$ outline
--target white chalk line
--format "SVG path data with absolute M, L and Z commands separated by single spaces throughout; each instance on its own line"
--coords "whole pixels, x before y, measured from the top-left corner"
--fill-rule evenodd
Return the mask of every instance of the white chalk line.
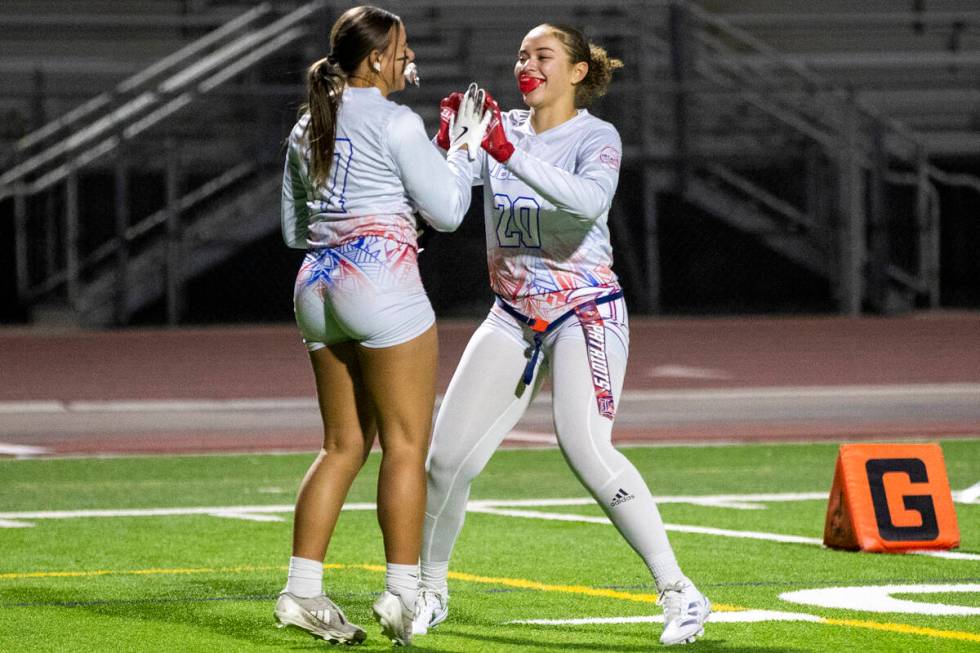
M 54 519 L 189 516 L 205 516 L 265 522 L 284 520 L 276 515 L 292 513 L 294 506 L 290 504 L 274 505 L 124 509 L 6 512 L 0 513 L 0 528 L 20 528 L 33 526 L 32 521 Z M 611 525 L 610 520 L 603 516 L 548 512 L 526 509 L 536 507 L 582 506 L 595 504 L 592 498 L 556 499 L 476 500 L 467 503 L 468 512 L 520 518 Z M 667 531 L 742 539 L 751 539 L 771 542 L 822 546 L 822 539 L 802 536 L 668 523 L 664 525 Z M 817 500 L 825 498 L 825 493 L 804 493 L 686 496 L 670 496 L 654 497 L 658 503 L 693 503 L 697 505 L 710 505 L 713 500 L 723 505 L 732 502 L 760 503 L 765 502 Z M 908 553 L 955 560 L 980 560 L 980 554 L 945 551 L 909 551 Z M 353 511 L 376 510 L 376 503 L 345 503 L 343 509 Z
M 894 598 L 891 594 L 926 594 L 963 592 L 968 593 L 980 593 L 980 584 L 935 584 L 828 587 L 785 592 L 778 595 L 781 600 L 804 605 L 836 609 L 843 609 L 883 613 L 892 612 L 938 616 L 973 616 L 980 615 L 980 607 L 966 606 L 941 603 L 930 603 Z
M 677 378 L 707 380 L 728 380 L 733 378 L 732 374 L 725 370 L 712 368 L 705 368 L 672 364 L 664 364 L 649 369 L 645 376 L 652 377 Z
M 861 612 L 914 614 L 936 616 L 980 616 L 980 608 L 976 607 L 942 603 L 922 602 L 896 598 L 892 594 L 926 594 L 964 592 L 971 593 L 980 592 L 980 584 L 906 584 L 901 585 L 826 587 L 785 592 L 778 595 L 781 600 L 810 607 L 851 610 Z M 735 609 L 737 610 L 710 613 L 708 623 L 749 623 L 775 621 L 801 621 L 819 623 L 831 623 L 827 618 L 812 614 L 775 610 L 753 609 Z M 514 620 L 504 623 L 552 626 L 663 623 L 664 615 L 642 615 L 636 616 L 572 618 L 562 619 L 526 619 Z
M 963 503 L 975 503 L 980 497 L 980 481 L 972 486 L 957 493 L 955 493 L 955 499 Z
M 49 511 L 0 512 L 0 520 L 15 521 L 53 519 L 189 516 L 199 515 L 228 517 L 236 515 L 266 515 L 290 513 L 294 510 L 293 504 L 197 507 L 111 509 L 97 509 Z M 724 507 L 733 502 L 777 502 L 826 499 L 827 493 L 814 492 L 810 493 L 792 493 L 701 495 L 658 496 L 653 499 L 659 503 L 685 503 L 697 505 L 719 505 Z M 594 505 L 594 499 L 587 497 L 574 498 L 477 500 L 468 502 L 468 511 L 479 512 L 519 507 L 581 506 Z M 375 510 L 376 503 L 345 503 L 343 510 Z M 579 515 L 569 515 L 573 519 L 584 519 Z
M 666 530 L 670 531 L 727 537 L 733 538 L 755 539 L 785 543 L 808 544 L 806 545 L 822 544 L 822 540 L 816 538 L 751 531 L 746 531 L 714 528 L 691 525 L 683 525 L 664 523 Z M 563 521 L 611 525 L 611 521 L 605 516 L 579 515 L 568 513 L 555 513 L 527 510 L 520 510 L 489 507 L 468 508 L 470 512 L 475 512 L 503 516 L 536 519 L 554 521 Z
M 769 610 L 757 610 L 752 609 L 727 612 L 712 612 L 708 618 L 708 623 L 751 623 L 767 621 L 793 621 L 822 622 L 823 618 L 811 614 Z M 552 625 L 557 626 L 578 625 L 632 624 L 655 623 L 663 623 L 665 617 L 661 614 L 639 616 L 561 619 L 528 619 L 508 621 L 504 624 Z
M 671 531 L 734 538 L 751 539 L 784 543 L 823 546 L 823 539 L 800 536 L 751 531 L 746 531 L 664 523 L 665 530 Z M 482 507 L 478 506 L 467 510 L 474 512 L 512 517 L 611 525 L 611 520 L 602 516 L 580 515 L 569 513 L 555 513 L 527 510 L 519 510 L 499 508 L 488 506 Z M 946 551 L 920 550 L 910 550 L 905 553 L 955 560 L 980 561 L 980 554 Z
M 980 398 L 980 383 L 950 383 L 945 384 L 920 384 L 756 387 L 732 389 L 668 390 L 645 391 L 641 390 L 624 391 L 622 401 L 677 400 L 707 401 L 734 399 L 882 398 L 934 396 Z M 0 401 L 0 414 L 32 413 L 161 412 L 195 411 L 199 412 L 316 409 L 315 399 L 304 397 L 283 398 L 139 400 L 73 401 L 44 400 L 32 401 Z M 537 397 L 536 402 L 550 401 L 550 393 L 544 392 Z
M 51 449 L 35 446 L 0 442 L 0 456 L 11 456 L 17 459 L 25 459 L 43 455 L 49 453 Z
M 558 441 L 555 436 L 542 433 L 538 433 L 515 430 L 508 433 L 503 440 L 508 441 L 513 441 L 537 444 L 557 445 Z

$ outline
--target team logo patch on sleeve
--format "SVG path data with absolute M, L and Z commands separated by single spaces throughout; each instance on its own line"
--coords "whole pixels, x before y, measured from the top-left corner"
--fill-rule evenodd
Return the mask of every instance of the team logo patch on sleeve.
M 580 306 L 575 309 L 584 333 L 588 358 L 599 414 L 612 421 L 615 416 L 615 408 L 605 344 L 605 327 L 597 305 L 593 300 Z
M 621 160 L 620 155 L 616 148 L 610 146 L 606 146 L 599 152 L 599 159 L 601 163 L 614 170 L 620 170 Z

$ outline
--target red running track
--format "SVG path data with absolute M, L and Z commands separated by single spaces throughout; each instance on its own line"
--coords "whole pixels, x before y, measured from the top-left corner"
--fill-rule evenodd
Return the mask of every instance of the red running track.
M 1 426 L 15 402 L 313 398 L 313 378 L 304 348 L 293 325 L 74 332 L 48 332 L 19 328 L 0 330 L 0 442 L 40 445 L 59 453 L 300 449 L 315 449 L 319 438 L 316 428 L 250 428 L 241 426 L 161 429 L 116 433 L 50 433 L 28 437 Z M 888 318 L 780 318 L 634 319 L 626 392 L 824 386 L 878 386 L 980 383 L 980 315 L 973 313 L 926 313 Z M 634 420 L 617 426 L 617 441 L 747 440 L 837 438 L 917 435 L 924 425 L 914 420 L 809 421 L 784 424 L 753 420 L 751 416 L 727 424 L 645 425 Z M 441 321 L 439 391 L 443 391 L 476 322 Z M 980 434 L 980 421 L 971 413 L 928 422 L 930 436 Z

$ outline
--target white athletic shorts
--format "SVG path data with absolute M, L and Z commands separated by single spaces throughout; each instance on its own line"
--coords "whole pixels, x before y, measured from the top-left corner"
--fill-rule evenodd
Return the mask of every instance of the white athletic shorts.
M 313 351 L 334 343 L 351 340 L 371 348 L 389 347 L 409 341 L 427 331 L 435 323 L 435 315 L 423 287 L 418 268 L 416 246 L 379 236 L 363 236 L 350 239 L 334 247 L 313 248 L 309 250 L 298 273 L 294 291 L 294 309 L 297 323 L 307 348 Z

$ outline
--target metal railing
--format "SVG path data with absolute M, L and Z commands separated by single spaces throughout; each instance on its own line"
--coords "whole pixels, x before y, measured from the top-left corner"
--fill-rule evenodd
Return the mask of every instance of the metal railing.
M 832 262 L 826 273 L 833 283 L 841 312 L 858 313 L 867 302 L 877 310 L 888 310 L 890 293 L 904 293 L 934 308 L 939 302 L 939 229 L 936 185 L 954 180 L 930 163 L 925 142 L 900 124 L 741 29 L 691 3 L 678 0 L 667 5 L 665 18 L 655 26 L 660 43 L 670 49 L 669 70 L 659 71 L 660 83 L 670 89 L 673 149 L 672 158 L 677 190 L 697 203 L 698 195 L 722 189 L 756 206 L 760 215 L 769 214 L 769 228 L 759 230 L 758 222 L 742 220 L 741 226 L 789 252 L 814 259 L 814 269 Z M 828 190 L 835 200 L 829 204 L 806 197 L 803 205 L 751 180 L 751 167 L 788 157 L 813 159 L 836 180 Z M 891 186 L 914 184 L 914 230 L 901 236 L 917 239 L 917 260 L 912 267 L 902 267 L 891 257 L 889 240 L 894 230 L 887 203 L 894 201 Z M 711 154 L 718 123 L 753 136 L 756 146 L 754 163 L 751 150 L 736 158 Z M 956 181 L 977 189 L 980 181 L 961 174 Z M 733 211 L 720 217 L 739 227 L 739 219 Z M 796 233 L 798 245 L 786 247 L 784 236 Z M 658 304 L 657 289 L 650 287 L 650 306 Z M 711 181 L 713 191 L 691 182 L 701 179 Z M 725 212 L 713 201 L 713 213 Z
M 18 151 L 27 154 L 36 147 L 70 128 L 69 133 L 0 174 L 0 200 L 11 196 L 20 185 L 20 192 L 36 193 L 65 178 L 71 168 L 77 169 L 109 153 L 125 140 L 129 140 L 255 64 L 305 35 L 305 29 L 299 25 L 324 7 L 325 2 L 315 1 L 307 4 L 263 28 L 237 35 L 239 31 L 268 13 L 268 4 L 261 5 L 227 25 L 119 85 L 116 94 L 102 94 L 73 112 L 26 136 L 17 145 Z M 218 48 L 202 57 L 194 57 L 211 47 Z
M 40 144 L 64 133 L 84 120 L 95 116 L 104 111 L 112 104 L 117 104 L 121 99 L 147 89 L 164 75 L 172 73 L 214 46 L 233 37 L 256 23 L 259 19 L 268 14 L 271 9 L 269 3 L 262 3 L 174 53 L 164 58 L 118 84 L 112 91 L 101 93 L 63 116 L 27 134 L 16 142 L 15 147 L 16 152 L 23 154 Z
M 222 168 L 196 189 L 184 195 L 179 147 L 174 136 L 188 110 L 222 85 L 259 65 L 268 57 L 287 51 L 310 33 L 309 26 L 328 5 L 327 0 L 316 0 L 304 3 L 278 17 L 269 3 L 262 3 L 187 46 L 87 102 L 75 110 L 18 140 L 16 147 L 18 162 L 0 174 L 0 201 L 13 201 L 17 286 L 21 301 L 28 303 L 62 289 L 69 307 L 80 308 L 85 285 L 100 275 L 113 274 L 121 285 L 128 284 L 132 250 L 149 235 L 162 231 L 168 241 L 182 236 L 181 218 L 205 200 L 233 188 L 256 171 L 255 161 Z M 116 224 L 114 229 L 89 221 L 82 225 L 79 179 L 97 161 L 102 169 L 115 170 Z M 165 207 L 130 225 L 127 176 L 142 152 L 151 168 L 162 169 Z M 165 262 L 169 296 L 181 284 L 183 262 L 170 255 Z M 180 301 L 167 297 L 169 321 L 177 321 Z M 81 244 L 86 230 L 104 233 L 101 242 Z M 61 218 L 51 216 L 51 209 L 61 205 Z M 123 305 L 116 311 L 125 318 L 128 310 Z M 43 225 L 35 223 L 43 215 Z

